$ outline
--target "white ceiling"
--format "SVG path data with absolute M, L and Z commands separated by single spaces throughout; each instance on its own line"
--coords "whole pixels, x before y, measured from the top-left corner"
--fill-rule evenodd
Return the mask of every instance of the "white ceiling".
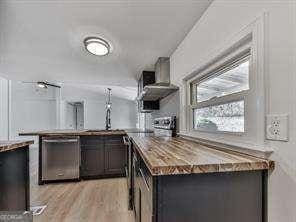
M 111 94 L 113 99 L 113 97 L 123 98 L 129 100 L 135 100 L 137 96 L 137 92 L 134 87 L 115 86 L 113 85 L 103 85 L 85 84 L 61 84 L 63 90 L 66 87 L 71 89 L 72 90 L 77 90 L 81 91 L 82 90 L 90 92 L 95 93 L 101 94 L 107 97 L 108 93 L 107 88 L 111 88 L 112 89 Z
M 50 81 L 74 84 L 111 85 L 127 87 L 135 87 L 137 77 L 143 69 L 153 69 L 153 65 L 159 56 L 170 56 L 177 46 L 210 4 L 211 0 L 137 0 L 131 1 L 99 0 L 93 1 L 79 0 L 1 0 L 0 5 L 0 76 L 11 79 L 29 81 Z M 99 36 L 109 40 L 113 48 L 112 53 L 106 57 L 96 57 L 86 52 L 82 43 L 84 38 L 91 35 Z

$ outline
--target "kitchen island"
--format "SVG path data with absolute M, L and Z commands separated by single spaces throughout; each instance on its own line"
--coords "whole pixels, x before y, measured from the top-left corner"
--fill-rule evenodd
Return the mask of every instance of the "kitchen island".
M 82 179 L 91 179 L 104 178 L 123 177 L 126 175 L 127 167 L 127 150 L 124 144 L 123 137 L 126 133 L 143 132 L 143 130 L 135 129 L 111 130 L 90 129 L 88 130 L 64 130 L 57 129 L 52 130 L 29 132 L 25 132 L 18 134 L 21 136 L 39 136 L 39 145 L 38 184 L 40 185 L 51 182 L 74 181 L 78 181 Z
M 33 141 L 0 141 L 0 211 L 22 211 L 29 210 L 30 198 L 30 182 L 29 171 L 29 145 L 33 144 Z
M 133 207 L 136 217 L 136 222 L 179 222 L 181 221 L 192 222 L 200 221 L 205 222 L 211 222 L 215 221 L 224 222 L 267 222 L 267 183 L 268 171 L 274 169 L 274 162 L 266 159 L 263 159 L 237 152 L 231 151 L 221 151 L 183 138 L 159 137 L 144 134 L 128 133 L 131 143 L 133 167 L 132 178 L 132 199 Z

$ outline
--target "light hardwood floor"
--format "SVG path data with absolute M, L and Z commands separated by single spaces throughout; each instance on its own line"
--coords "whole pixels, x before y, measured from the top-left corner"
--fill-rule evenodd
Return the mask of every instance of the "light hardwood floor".
M 127 187 L 125 178 L 111 179 L 90 180 L 78 182 L 64 183 L 46 185 L 38 186 L 36 180 L 32 178 L 31 181 L 31 206 L 43 205 L 47 205 L 47 207 L 43 213 L 38 216 L 34 216 L 34 222 L 90 222 L 134 222 L 134 216 L 132 211 L 128 211 L 127 200 Z

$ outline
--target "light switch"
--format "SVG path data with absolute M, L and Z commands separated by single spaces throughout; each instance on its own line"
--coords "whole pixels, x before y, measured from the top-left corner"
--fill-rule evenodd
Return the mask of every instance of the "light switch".
M 289 117 L 288 114 L 283 114 L 281 115 L 267 115 L 266 118 L 266 138 L 270 140 L 284 141 L 288 141 L 289 137 L 288 118 Z

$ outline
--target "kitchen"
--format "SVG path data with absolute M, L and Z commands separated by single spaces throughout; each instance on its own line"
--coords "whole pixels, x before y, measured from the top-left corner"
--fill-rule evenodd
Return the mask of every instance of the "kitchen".
M 0 2 L 1 50 L 0 83 L 0 216 L 16 215 L 24 217 L 24 221 L 125 221 L 132 222 L 213 221 L 296 222 L 296 216 L 293 208 L 296 198 L 295 135 L 295 81 L 294 74 L 296 70 L 296 2 L 292 0 L 274 1 L 223 0 L 177 1 L 43 1 L 5 1 Z

